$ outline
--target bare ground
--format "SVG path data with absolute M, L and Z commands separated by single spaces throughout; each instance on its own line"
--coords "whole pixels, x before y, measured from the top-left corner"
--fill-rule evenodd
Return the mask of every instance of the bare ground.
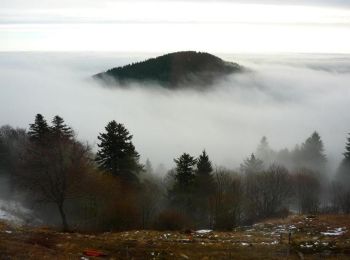
M 20 227 L 0 222 L 0 259 L 99 259 L 95 257 L 85 256 L 84 252 L 89 249 L 94 249 L 106 254 L 105 259 L 350 259 L 350 215 L 321 215 L 314 218 L 308 218 L 304 216 L 291 216 L 285 219 L 272 219 L 250 226 L 237 228 L 231 232 L 211 232 L 202 234 L 195 232 L 188 234 L 181 232 L 135 231 L 95 234 L 63 233 L 49 228 L 40 228 Z M 291 233 L 291 239 L 289 242 L 289 233 Z

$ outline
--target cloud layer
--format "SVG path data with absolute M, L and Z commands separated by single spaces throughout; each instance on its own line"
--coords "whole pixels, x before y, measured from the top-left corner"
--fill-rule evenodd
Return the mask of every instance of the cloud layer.
M 32 122 L 36 113 L 43 113 L 49 121 L 54 115 L 59 114 L 76 130 L 80 139 L 96 144 L 97 137 L 108 121 L 113 120 L 124 123 L 133 135 L 136 147 L 142 156 L 142 160 L 151 159 L 155 165 L 163 163 L 169 167 L 173 165 L 172 160 L 183 152 L 188 152 L 196 156 L 205 148 L 216 164 L 236 168 L 243 159 L 255 150 L 256 146 L 263 135 L 267 136 L 274 149 L 293 148 L 295 144 L 303 142 L 314 130 L 318 130 L 323 138 L 328 157 L 334 166 L 340 160 L 344 147 L 346 134 L 350 131 L 350 116 L 348 112 L 350 96 L 350 57 L 341 55 L 248 56 L 244 55 L 231 55 L 221 56 L 225 59 L 234 61 L 251 68 L 253 72 L 233 77 L 218 84 L 212 91 L 201 93 L 194 91 L 185 91 L 171 92 L 157 88 L 132 85 L 129 89 L 112 89 L 103 87 L 92 81 L 88 76 L 112 67 L 143 59 L 149 55 L 132 55 L 109 53 L 0 53 L 0 124 L 10 124 L 14 126 L 27 127 Z

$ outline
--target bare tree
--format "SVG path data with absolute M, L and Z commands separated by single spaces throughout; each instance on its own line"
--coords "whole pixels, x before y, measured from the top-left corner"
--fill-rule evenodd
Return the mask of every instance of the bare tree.
M 263 172 L 247 175 L 245 183 L 246 200 L 245 204 L 246 210 L 246 215 L 248 222 L 254 221 L 258 219 L 274 216 L 278 215 L 286 204 L 286 202 L 290 196 L 292 191 L 290 187 L 290 177 L 287 169 L 281 166 L 275 165 L 271 165 L 268 170 Z
M 224 169 L 217 169 L 214 174 L 216 188 L 214 200 L 215 201 L 214 208 L 214 223 L 215 228 L 220 229 L 224 229 L 228 230 L 239 224 L 241 213 L 242 189 L 241 180 L 238 175 Z
M 84 174 L 90 166 L 89 153 L 89 147 L 78 142 L 69 139 L 59 138 L 49 142 L 45 145 L 32 143 L 28 143 L 26 151 L 21 159 L 21 161 L 17 176 L 22 187 L 30 191 L 34 196 L 37 201 L 50 203 L 54 203 L 57 207 L 62 221 L 63 229 L 68 231 L 68 224 L 64 206 L 66 201 L 78 197 L 80 193 Z
M 320 201 L 319 197 L 321 188 L 319 177 L 314 171 L 304 168 L 297 171 L 295 175 L 293 176 L 294 180 L 294 186 L 296 198 L 300 214 L 301 213 L 316 213 L 319 208 Z

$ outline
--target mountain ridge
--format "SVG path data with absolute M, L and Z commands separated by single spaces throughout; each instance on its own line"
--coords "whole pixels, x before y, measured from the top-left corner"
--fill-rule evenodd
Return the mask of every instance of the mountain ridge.
M 100 80 L 109 85 L 119 85 L 123 86 L 130 82 L 146 82 L 155 83 L 167 88 L 178 88 L 192 85 L 206 87 L 215 83 L 215 81 L 233 73 L 241 72 L 245 69 L 237 63 L 225 61 L 218 57 L 205 52 L 183 51 L 179 52 L 170 53 L 143 61 L 122 66 L 110 69 L 104 72 L 99 73 L 93 76 L 96 79 Z

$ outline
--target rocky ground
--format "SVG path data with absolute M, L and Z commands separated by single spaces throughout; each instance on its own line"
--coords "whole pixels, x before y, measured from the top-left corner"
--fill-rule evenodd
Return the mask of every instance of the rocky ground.
M 275 219 L 249 226 L 237 228 L 231 232 L 214 232 L 207 230 L 188 232 L 131 231 L 125 232 L 94 234 L 70 233 L 63 233 L 47 228 L 32 228 L 15 226 L 4 222 L 0 223 L 0 259 L 79 259 L 83 260 L 104 258 L 109 259 L 321 259 L 350 259 L 350 215 L 322 215 L 320 216 L 291 216 L 285 219 Z M 89 256 L 94 254 L 103 256 Z

